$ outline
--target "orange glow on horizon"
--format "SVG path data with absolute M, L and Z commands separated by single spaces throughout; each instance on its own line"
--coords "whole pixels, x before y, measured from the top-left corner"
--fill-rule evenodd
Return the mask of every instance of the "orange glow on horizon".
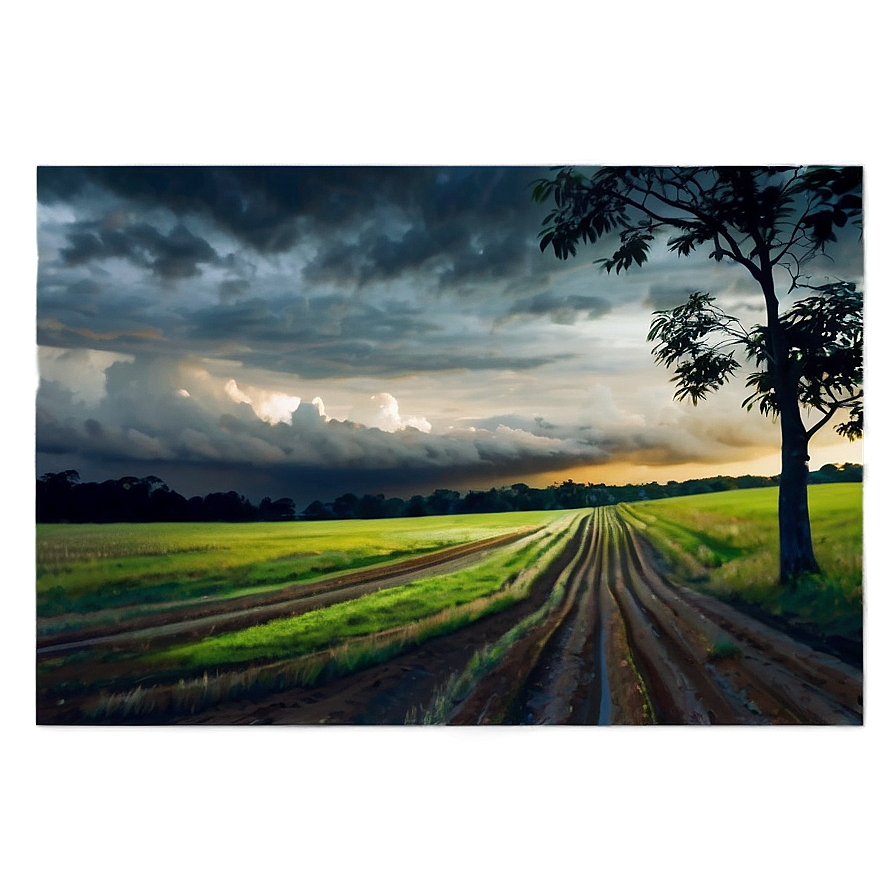
M 683 481 L 721 476 L 736 477 L 746 475 L 773 476 L 780 472 L 780 457 L 776 452 L 755 458 L 725 463 L 686 463 L 674 465 L 645 465 L 623 462 L 577 467 L 560 472 L 534 475 L 527 478 L 527 484 L 533 487 L 543 487 L 568 479 L 578 482 L 602 483 L 613 486 L 654 482 L 665 484 L 670 481 Z M 811 457 L 810 470 L 816 470 L 828 463 L 863 463 L 862 440 L 852 443 L 844 441 L 840 444 L 810 448 Z

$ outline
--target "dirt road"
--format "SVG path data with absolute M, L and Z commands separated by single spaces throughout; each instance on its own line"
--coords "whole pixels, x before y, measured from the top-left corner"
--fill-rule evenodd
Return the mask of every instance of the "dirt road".
M 565 576 L 565 593 L 549 613 L 541 615 L 503 654 L 500 662 L 444 713 L 447 724 L 731 724 L 862 724 L 862 672 L 834 657 L 814 649 L 715 599 L 667 582 L 650 548 L 611 508 L 598 508 L 577 536 L 567 553 L 525 603 L 425 644 L 379 666 L 315 687 L 293 689 L 252 703 L 228 704 L 183 721 L 196 723 L 363 724 L 397 724 L 422 719 L 435 694 L 443 693 L 475 655 L 544 606 L 555 582 Z

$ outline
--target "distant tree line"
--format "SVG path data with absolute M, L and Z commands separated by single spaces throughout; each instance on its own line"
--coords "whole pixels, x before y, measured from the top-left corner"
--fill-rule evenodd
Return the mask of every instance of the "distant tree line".
M 722 491 L 773 486 L 778 484 L 778 476 L 769 477 L 748 475 L 737 477 L 721 476 L 681 482 L 671 481 L 664 485 L 656 483 L 616 486 L 577 483 L 570 479 L 544 488 L 533 488 L 523 483 L 482 491 L 472 490 L 462 496 L 457 490 L 438 489 L 428 496 L 415 495 L 407 500 L 367 494 L 360 497 L 349 492 L 328 503 L 313 501 L 298 517 L 309 520 L 384 518 L 537 510 L 571 509 Z M 810 482 L 862 482 L 862 466 L 848 463 L 840 465 L 828 464 L 810 475 Z
M 141 478 L 129 477 L 97 483 L 81 483 L 78 472 L 70 470 L 46 474 L 37 480 L 37 522 L 230 522 L 391 518 L 517 511 L 570 509 L 626 503 L 669 497 L 778 485 L 778 476 L 722 476 L 676 482 L 616 486 L 576 483 L 570 479 L 540 489 L 521 483 L 482 491 L 472 490 L 463 495 L 457 491 L 439 488 L 427 496 L 415 495 L 407 500 L 376 495 L 347 493 L 330 502 L 313 501 L 299 514 L 291 498 L 263 499 L 257 507 L 234 491 L 184 498 L 155 476 Z M 863 470 L 861 464 L 827 464 L 809 475 L 810 483 L 861 482 Z
M 295 502 L 290 498 L 271 499 L 266 496 L 257 507 L 236 491 L 218 492 L 187 498 L 172 490 L 158 477 L 126 477 L 116 480 L 81 483 L 78 471 L 69 470 L 59 473 L 48 473 L 38 479 L 36 492 L 37 522 L 211 522 L 215 521 L 236 522 L 292 520 L 296 518 Z

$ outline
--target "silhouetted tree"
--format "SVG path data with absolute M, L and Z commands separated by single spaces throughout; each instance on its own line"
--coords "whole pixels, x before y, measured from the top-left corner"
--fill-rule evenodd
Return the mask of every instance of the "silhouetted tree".
M 62 472 L 45 474 L 38 479 L 36 489 L 37 521 L 61 521 L 72 518 L 72 493 L 74 486 L 78 483 L 80 478 L 78 472 L 74 470 L 67 470 Z
M 281 498 L 273 502 L 268 496 L 262 499 L 258 509 L 258 519 L 264 521 L 286 521 L 295 519 L 295 504 L 292 498 Z
M 807 500 L 809 439 L 840 410 L 849 414 L 836 430 L 849 439 L 860 437 L 863 425 L 862 296 L 852 283 L 838 282 L 812 288 L 813 294 L 782 311 L 778 293 L 783 282 L 789 291 L 807 288 L 810 265 L 836 238 L 837 231 L 850 226 L 862 227 L 861 168 L 801 168 L 601 168 L 591 177 L 567 168 L 534 186 L 535 201 L 553 200 L 556 208 L 545 217 L 540 246 L 543 252 L 550 244 L 559 259 L 575 255 L 578 244 L 594 243 L 610 233 L 619 241 L 612 256 L 598 261 L 606 271 L 618 273 L 647 261 L 650 245 L 660 231 L 671 232 L 667 248 L 683 257 L 706 245 L 711 259 L 741 265 L 758 284 L 765 303 L 765 325 L 746 330 L 738 319 L 722 312 L 707 293 L 695 293 L 681 306 L 656 313 L 648 338 L 660 342 L 653 350 L 658 362 L 674 368 L 675 398 L 696 402 L 724 385 L 740 365 L 734 351 L 741 347 L 758 368 L 746 381 L 754 391 L 743 404 L 778 418 L 781 434 L 781 473 L 779 483 L 780 580 L 787 581 L 818 569 L 812 546 Z M 815 409 L 821 416 L 810 428 L 803 421 L 800 407 Z
M 368 519 L 381 518 L 385 515 L 384 510 L 385 498 L 383 494 L 374 495 L 364 494 L 359 503 L 357 513 L 358 517 L 362 519 Z
M 320 500 L 315 500 L 303 511 L 302 518 L 309 520 L 327 520 L 332 519 L 332 514 Z
M 426 500 L 427 513 L 433 515 L 442 515 L 454 513 L 460 501 L 460 494 L 456 491 L 445 489 L 436 489 Z
M 426 500 L 420 495 L 413 495 L 405 504 L 403 515 L 409 517 L 422 517 L 427 515 Z
M 218 492 L 207 495 L 203 502 L 203 519 L 210 521 L 233 522 L 252 520 L 254 513 L 254 509 L 248 500 L 243 496 L 231 490 L 225 493 Z
M 333 513 L 335 517 L 342 519 L 356 518 L 359 504 L 359 499 L 354 493 L 346 493 L 337 498 L 333 502 Z

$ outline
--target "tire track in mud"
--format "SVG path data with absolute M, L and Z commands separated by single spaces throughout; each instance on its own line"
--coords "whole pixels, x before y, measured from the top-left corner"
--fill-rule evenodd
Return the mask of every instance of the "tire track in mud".
M 685 631 L 695 660 L 699 662 L 702 647 L 703 663 L 731 704 L 744 707 L 760 722 L 818 724 L 857 724 L 862 722 L 862 674 L 838 659 L 811 648 L 718 600 L 683 587 L 673 587 L 661 577 L 648 558 L 650 549 L 629 525 L 623 525 L 633 572 L 652 601 L 679 621 L 680 630 Z M 731 645 L 730 657 L 713 656 L 714 648 L 723 643 Z
M 644 686 L 629 651 L 625 625 L 617 603 L 607 587 L 605 573 L 608 561 L 608 540 L 603 507 L 595 510 L 583 535 L 578 553 L 570 568 L 565 598 L 554 612 L 508 651 L 503 663 L 509 670 L 499 668 L 486 677 L 449 719 L 450 724 L 496 723 L 527 724 L 641 724 L 652 718 Z M 511 701 L 494 693 L 507 680 L 517 682 Z M 486 696 L 497 704 L 497 708 L 478 710 Z
M 531 658 L 522 693 L 506 722 L 537 724 L 862 724 L 862 674 L 836 658 L 813 649 L 714 598 L 669 583 L 657 570 L 649 547 L 614 508 L 597 508 L 589 549 L 571 584 L 568 598 L 538 656 Z M 455 717 L 470 723 L 462 709 Z
M 570 578 L 566 599 L 556 619 L 549 623 L 553 630 L 544 644 L 539 662 L 530 675 L 551 680 L 551 687 L 547 689 L 536 689 L 526 706 L 526 718 L 546 724 L 565 723 L 574 707 L 581 706 L 584 713 L 590 712 L 595 680 L 600 680 L 600 669 L 595 662 L 594 638 L 597 630 L 596 572 L 598 568 L 599 534 L 603 534 L 593 514 L 583 541 L 584 549 Z
M 580 519 L 577 530 L 569 544 L 566 560 L 555 569 L 540 607 L 519 621 L 524 629 L 505 650 L 498 665 L 475 683 L 470 691 L 448 711 L 445 721 L 449 724 L 462 725 L 503 723 L 518 713 L 519 694 L 545 650 L 546 645 L 555 640 L 564 622 L 575 605 L 575 596 L 582 587 L 582 579 L 589 568 L 588 559 L 596 532 L 593 512 L 585 519 Z M 562 600 L 551 608 L 551 601 L 556 588 L 560 582 L 566 582 Z M 432 696 L 431 704 L 435 703 L 441 688 L 437 688 Z M 514 627 L 508 626 L 502 634 L 506 638 Z M 491 646 L 501 642 L 496 639 Z
M 596 530 L 590 550 L 571 598 L 577 602 L 537 661 L 527 681 L 525 695 L 515 721 L 533 724 L 584 724 L 709 723 L 717 719 L 718 705 L 707 711 L 699 699 L 700 687 L 685 658 L 669 649 L 655 623 L 630 586 L 615 513 L 604 506 L 595 510 Z
M 661 724 L 749 724 L 756 721 L 749 708 L 726 692 L 703 663 L 706 652 L 698 633 L 688 626 L 679 614 L 648 587 L 636 564 L 617 514 L 606 514 L 606 522 L 613 548 L 609 572 L 611 588 L 618 598 L 626 621 L 636 662 L 647 683 L 650 700 L 657 722 Z

